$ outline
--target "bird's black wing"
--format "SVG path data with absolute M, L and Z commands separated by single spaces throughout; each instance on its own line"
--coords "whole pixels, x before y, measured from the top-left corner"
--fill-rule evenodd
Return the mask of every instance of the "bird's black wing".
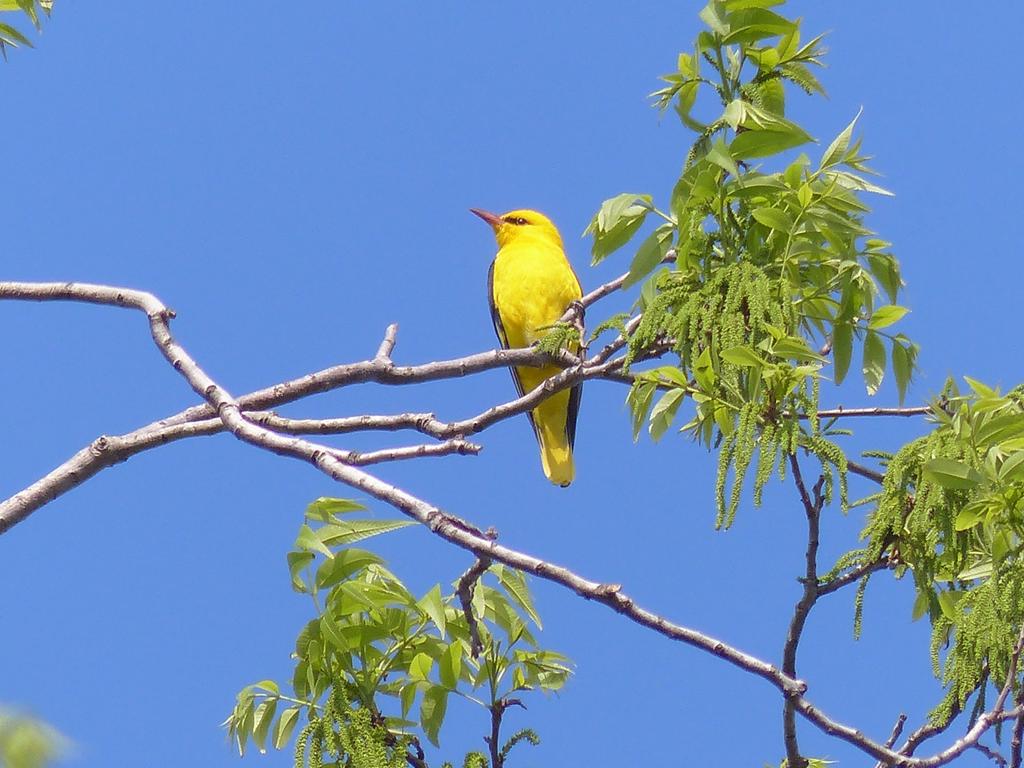
M 488 274 L 488 301 L 493 324 L 500 343 L 503 348 L 509 348 L 507 336 L 503 327 L 499 312 L 495 302 L 494 291 L 494 274 L 495 262 L 491 262 Z M 509 367 L 517 392 L 521 398 L 525 395 L 524 389 L 514 367 Z M 538 430 L 533 418 L 532 411 L 527 411 L 527 416 L 537 439 L 540 439 Z M 573 423 L 573 433 L 575 430 L 575 415 L 572 419 Z
M 582 397 L 583 382 L 571 388 L 568 404 L 566 422 L 566 433 L 570 449 L 573 449 L 575 440 L 577 419 Z M 579 326 L 582 335 L 583 321 L 582 315 L 579 319 Z M 582 288 L 577 277 L 573 269 L 573 273 L 582 294 Z

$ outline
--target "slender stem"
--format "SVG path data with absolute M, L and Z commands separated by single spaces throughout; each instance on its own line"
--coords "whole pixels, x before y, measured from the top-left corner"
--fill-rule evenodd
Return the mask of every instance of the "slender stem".
M 1021 768 L 1022 756 L 1022 742 L 1024 742 L 1024 715 L 1020 715 L 1015 720 L 1012 732 L 1010 759 L 1010 768 Z M 1015 702 L 1019 708 L 1024 702 L 1024 690 L 1020 690 L 1016 695 Z
M 503 699 L 500 699 L 493 704 L 489 708 L 491 716 L 491 728 L 490 735 L 487 740 L 489 747 L 491 764 L 491 768 L 503 768 L 504 760 L 501 754 L 500 747 L 500 730 L 502 722 L 502 718 L 507 705 Z
M 826 582 L 821 583 L 817 586 L 816 593 L 818 598 L 825 596 L 859 580 L 870 573 L 892 567 L 893 564 L 888 556 L 884 556 L 876 560 L 859 566 Z
M 793 477 L 807 518 L 807 544 L 805 556 L 805 572 L 802 579 L 803 593 L 794 610 L 783 651 L 782 671 L 792 677 L 796 677 L 796 665 L 797 651 L 807 617 L 819 595 L 817 564 L 820 529 L 820 515 L 824 501 L 821 490 L 825 478 L 820 478 L 813 489 L 814 499 L 807 491 L 796 454 L 791 452 L 789 459 Z M 796 704 L 792 698 L 786 698 L 783 710 L 783 728 L 788 768 L 805 768 L 807 761 L 800 753 L 796 729 Z
M 471 656 L 475 659 L 479 656 L 483 649 L 483 644 L 480 633 L 477 619 L 472 608 L 472 601 L 476 583 L 491 565 L 490 558 L 478 556 L 477 560 L 458 580 L 456 592 L 469 628 Z

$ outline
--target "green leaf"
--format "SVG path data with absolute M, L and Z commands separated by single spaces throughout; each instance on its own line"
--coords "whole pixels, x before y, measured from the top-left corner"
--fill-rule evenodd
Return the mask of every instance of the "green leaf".
M 425 653 L 419 651 L 412 660 L 409 667 L 409 679 L 415 681 L 428 681 L 433 664 L 433 659 Z
M 650 195 L 641 195 L 633 193 L 624 193 L 605 201 L 586 229 L 584 234 L 593 234 L 592 255 L 592 264 L 596 264 L 629 241 L 642 224 L 652 207 L 652 199 Z
M 948 619 L 955 620 L 959 614 L 958 607 L 958 603 L 965 593 L 961 592 L 943 591 L 937 594 L 939 606 L 944 616 Z
M 654 383 L 645 381 L 637 380 L 631 388 L 627 396 L 627 402 L 630 406 L 631 412 L 634 443 L 638 440 L 640 432 L 646 420 L 647 413 L 657 388 Z
M 667 223 L 659 227 L 646 238 L 640 246 L 631 264 L 629 272 L 623 284 L 623 290 L 630 287 L 648 275 L 662 261 L 669 249 L 674 228 L 671 224 Z
M 693 366 L 695 379 L 702 392 L 707 393 L 711 393 L 714 389 L 717 377 L 713 368 L 710 351 L 710 347 L 706 347 L 695 362 Z
M 800 361 L 827 362 L 827 359 L 810 349 L 805 339 L 798 337 L 785 337 L 774 342 L 771 352 L 778 357 Z
M 440 686 L 431 686 L 424 693 L 420 709 L 420 720 L 421 726 L 428 739 L 435 747 L 439 747 L 438 736 L 446 711 L 448 691 Z
M 452 642 L 446 648 L 439 659 L 438 666 L 439 675 L 442 685 L 451 690 L 456 689 L 461 671 L 462 655 L 461 644 L 457 642 Z
M 261 754 L 266 754 L 266 742 L 276 710 L 278 700 L 275 698 L 267 698 L 256 709 L 254 713 L 253 740 Z
M 798 26 L 793 22 L 763 7 L 751 6 L 741 10 L 730 11 L 728 18 L 730 30 L 725 36 L 722 42 L 727 45 L 741 43 L 749 44 L 766 38 L 789 34 Z
M 901 406 L 904 401 L 907 389 L 911 376 L 913 366 L 910 353 L 908 349 L 898 342 L 894 341 L 892 345 L 891 359 L 898 392 L 898 400 Z
M 737 366 L 746 367 L 763 367 L 767 362 L 761 358 L 755 351 L 748 346 L 740 345 L 723 350 L 720 355 L 723 360 Z
M 732 141 L 729 147 L 732 156 L 739 159 L 757 158 L 770 156 L 807 143 L 812 139 L 807 134 L 801 131 L 772 129 L 764 130 L 753 129 L 741 132 Z
M 291 735 L 298 721 L 298 716 L 301 710 L 297 705 L 284 710 L 275 725 L 273 730 L 272 743 L 275 749 L 281 749 L 290 741 Z
M 318 552 L 332 558 L 333 554 L 329 548 L 323 544 L 318 535 L 305 522 L 301 527 L 294 545 L 298 549 L 306 551 L 307 553 Z
M 967 504 L 960 510 L 955 519 L 954 524 L 955 530 L 960 531 L 967 530 L 984 521 L 986 517 L 987 506 L 986 502 L 976 501 Z
M 809 165 L 809 159 L 805 153 L 801 153 L 796 160 L 791 163 L 782 174 L 786 185 L 795 190 L 799 188 L 803 182 L 804 169 Z
M 715 0 L 711 0 L 699 13 L 699 18 L 714 32 L 719 35 L 723 36 L 728 34 L 729 28 L 725 13 L 721 3 Z
M 358 541 L 418 524 L 410 520 L 382 520 L 362 519 L 360 520 L 341 520 L 336 523 L 322 526 L 317 532 L 317 536 L 327 545 L 335 547 L 351 544 Z
M 339 551 L 331 558 L 322 562 L 316 572 L 315 581 L 318 589 L 326 589 L 350 577 L 365 567 L 375 564 L 383 564 L 383 559 L 373 553 L 366 550 L 354 548 L 346 548 Z
M 542 628 L 541 620 L 534 607 L 531 595 L 527 584 L 525 575 L 516 570 L 503 567 L 495 571 L 499 579 L 499 582 L 515 603 L 522 609 L 538 628 Z
M 685 389 L 671 389 L 662 396 L 654 406 L 650 414 L 649 433 L 652 439 L 656 441 L 660 439 L 671 424 L 685 396 Z
M 1024 479 L 1024 450 L 1017 450 L 1006 459 L 1000 467 L 999 472 L 999 480 L 1002 482 L 1013 482 Z
M 735 99 L 728 104 L 721 118 L 726 121 L 734 130 L 742 123 L 744 116 L 744 106 L 746 102 L 742 99 Z
M 993 572 L 994 568 L 992 560 L 989 559 L 981 562 L 963 571 L 956 575 L 957 579 L 966 581 L 971 580 L 988 578 Z
M 321 636 L 333 647 L 343 652 L 348 651 L 350 646 L 344 635 L 340 630 L 337 624 L 332 620 L 330 616 L 325 614 L 320 616 L 320 626 Z
M 839 133 L 826 150 L 822 157 L 819 168 L 823 169 L 842 162 L 847 152 L 852 135 L 854 127 L 862 112 L 862 108 L 845 129 Z
M 310 552 L 288 552 L 287 557 L 292 586 L 295 591 L 301 593 L 305 593 L 309 590 L 302 578 L 301 572 L 315 559 L 315 555 Z
M 0 23 L 0 38 L 5 44 L 9 44 L 13 46 L 23 45 L 27 47 L 34 47 L 30 40 L 15 28 L 5 23 Z
M 588 228 L 586 233 L 601 232 L 607 232 L 613 229 L 624 219 L 633 219 L 649 211 L 652 205 L 653 199 L 650 195 L 634 193 L 622 193 L 603 202 L 601 207 Z M 634 210 L 638 208 L 642 211 Z
M 868 330 L 864 344 L 862 370 L 868 395 L 873 395 L 877 393 L 884 376 L 886 361 L 885 348 L 882 339 L 876 332 Z
M 981 474 L 973 468 L 961 462 L 949 458 L 939 457 L 928 460 L 924 466 L 924 474 L 927 479 L 945 488 L 954 489 L 972 489 L 978 486 L 983 480 Z
M 755 220 L 771 229 L 781 231 L 787 234 L 791 233 L 794 225 L 793 219 L 785 212 L 776 208 L 762 207 L 752 211 L 752 215 Z
M 868 326 L 869 329 L 879 329 L 887 327 L 898 321 L 910 311 L 907 307 L 891 304 L 877 308 L 872 314 Z
M 929 610 L 931 601 L 929 592 L 923 591 L 919 591 L 916 596 L 912 611 L 912 621 L 916 621 L 923 617 Z
M 730 13 L 751 8 L 771 8 L 783 4 L 784 0 L 723 0 L 724 6 Z
M 365 506 L 352 500 L 329 497 L 319 497 L 306 508 L 305 516 L 307 520 L 314 520 L 322 522 L 334 522 L 333 516 L 343 514 L 355 511 L 365 511 Z
M 998 392 L 980 381 L 968 376 L 963 376 L 964 380 L 979 399 L 992 399 L 1000 397 Z
M 738 167 L 729 149 L 725 144 L 723 139 L 719 137 L 708 151 L 705 157 L 708 161 L 721 168 L 736 177 L 740 176 Z
M 402 718 L 407 718 L 415 699 L 418 687 L 415 683 L 408 683 L 401 690 L 400 697 Z
M 424 595 L 416 604 L 423 612 L 427 614 L 440 631 L 442 638 L 446 635 L 446 622 L 444 606 L 444 602 L 441 593 L 440 586 L 435 584 L 433 588 Z

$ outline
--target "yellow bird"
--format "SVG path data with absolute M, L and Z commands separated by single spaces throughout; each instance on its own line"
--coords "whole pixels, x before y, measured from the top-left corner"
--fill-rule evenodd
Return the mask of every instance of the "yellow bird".
M 565 254 L 559 231 L 545 215 L 532 210 L 516 210 L 500 215 L 476 209 L 470 210 L 493 227 L 499 249 L 489 271 L 488 295 L 493 323 L 501 344 L 504 348 L 524 348 L 536 343 L 547 333 L 546 327 L 556 323 L 572 302 L 579 300 L 582 295 L 580 284 Z M 550 481 L 563 487 L 568 486 L 574 478 L 573 449 L 582 383 L 568 390 L 562 390 L 540 403 L 528 415 L 539 444 L 543 471 Z M 562 371 L 558 366 L 516 367 L 511 372 L 520 396 L 537 388 L 548 378 Z

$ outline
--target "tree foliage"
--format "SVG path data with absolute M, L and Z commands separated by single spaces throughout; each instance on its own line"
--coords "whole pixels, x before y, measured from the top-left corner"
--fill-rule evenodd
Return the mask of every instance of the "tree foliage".
M 859 634 L 866 586 L 880 572 L 913 579 L 917 596 L 911 615 L 931 620 L 931 659 L 943 692 L 930 717 L 937 733 L 964 711 L 972 722 L 997 723 L 1007 695 L 1024 707 L 1019 661 L 1024 634 L 1024 388 L 1002 393 L 968 377 L 964 393 L 951 380 L 930 407 L 928 433 L 900 448 L 867 453 L 883 462 L 884 476 L 860 467 L 882 487 L 853 505 L 847 499 L 848 474 L 857 467 L 846 454 L 848 430 L 820 406 L 823 387 L 843 382 L 857 358 L 866 395 L 873 396 L 891 371 L 901 404 L 917 364 L 918 346 L 897 328 L 905 313 L 900 265 L 889 244 L 866 226 L 867 196 L 890 194 L 874 182 L 853 118 L 813 160 L 806 150 L 815 139 L 787 115 L 787 99 L 825 94 L 816 74 L 826 53 L 821 35 L 805 41 L 800 23 L 775 11 L 783 0 L 712 0 L 699 14 L 705 26 L 652 96 L 656 109 L 673 111 L 692 134 L 677 181 L 657 205 L 652 194 L 623 193 L 606 200 L 588 226 L 594 264 L 630 252 L 623 288 L 638 287 L 633 311 L 595 323 L 591 341 L 612 330 L 621 340 L 620 376 L 631 383 L 627 398 L 635 439 L 645 429 L 657 441 L 674 427 L 717 455 L 716 526 L 733 526 L 747 485 L 756 506 L 771 479 L 793 480 L 808 521 L 807 562 L 781 668 L 795 682 L 797 649 L 807 616 L 820 595 L 854 583 L 854 635 Z M 573 670 L 565 655 L 544 647 L 525 574 L 473 550 L 479 557 L 459 579 L 414 595 L 376 552 L 354 545 L 413 523 L 355 516 L 365 508 L 350 500 L 322 497 L 309 506 L 287 563 L 293 588 L 310 599 L 312 616 L 298 633 L 288 685 L 266 679 L 242 689 L 225 725 L 238 750 L 293 747 L 296 766 L 369 768 L 426 767 L 425 746 L 439 747 L 451 696 L 479 705 L 488 750 L 467 752 L 460 763 L 467 768 L 501 768 L 517 745 L 540 740 L 530 727 L 502 737 L 503 719 L 531 693 L 559 691 Z M 824 576 L 817 572 L 819 520 L 825 509 L 867 509 L 861 545 L 848 550 Z M 52 5 L 41 0 L 0 0 L 0 11 L 21 11 L 35 26 Z M 558 323 L 540 347 L 551 355 L 581 337 L 575 325 Z M 826 764 L 800 755 L 794 728 L 784 736 L 788 766 Z M 30 43 L 16 28 L 0 23 L 0 47 Z M 6 735 L 31 725 L 9 718 L 0 720 L 0 748 Z M 795 693 L 786 689 L 786 728 L 796 716 Z M 813 465 L 819 482 L 804 484 L 801 466 Z M 618 585 L 601 585 L 596 599 L 618 593 Z M 999 693 L 996 709 L 985 711 L 993 689 Z M 32 763 L 46 760 L 44 738 Z M 1024 732 L 1024 708 L 1015 727 Z
M 50 15 L 53 5 L 53 0 L 0 0 L 0 12 L 16 12 L 24 14 L 35 28 L 37 32 L 42 30 L 41 19 Z M 6 50 L 8 46 L 15 47 L 24 46 L 33 47 L 32 41 L 14 25 L 4 22 L 0 22 L 0 55 L 6 58 Z
M 283 695 L 279 684 L 268 680 L 244 688 L 226 725 L 241 754 L 250 740 L 263 752 L 268 742 L 278 749 L 288 744 L 301 718 L 306 721 L 295 742 L 295 764 L 321 768 L 327 756 L 348 760 L 343 764 L 364 768 L 405 765 L 407 753 L 421 753 L 420 734 L 437 747 L 450 696 L 457 695 L 485 709 L 489 726 L 529 691 L 558 691 L 572 672 L 565 656 L 540 646 L 530 626 L 541 626 L 523 574 L 496 564 L 455 584 L 448 594 L 437 584 L 417 599 L 387 567 L 377 554 L 351 545 L 373 536 L 406 527 L 412 523 L 350 517 L 364 507 L 350 500 L 323 498 L 311 504 L 288 561 L 294 590 L 310 597 L 316 614 L 302 629 L 296 642 L 292 695 Z M 502 762 L 515 745 L 525 740 L 537 743 L 536 734 L 528 729 L 493 747 Z M 467 764 L 491 765 L 483 752 L 466 755 Z

